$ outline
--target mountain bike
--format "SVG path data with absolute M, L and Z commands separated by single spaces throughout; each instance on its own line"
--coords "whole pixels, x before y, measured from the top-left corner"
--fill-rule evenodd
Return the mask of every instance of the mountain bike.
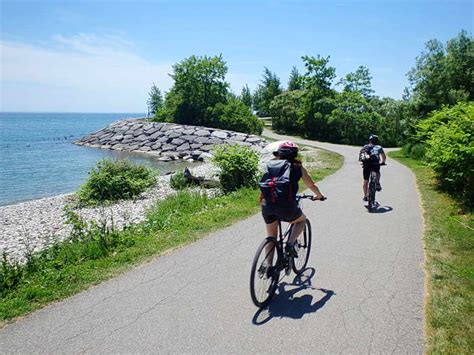
M 368 194 L 367 199 L 368 203 L 367 208 L 370 212 L 371 211 L 377 206 L 375 198 L 376 191 L 377 177 L 377 173 L 371 169 L 370 174 L 368 186 Z M 379 165 L 382 166 L 387 165 L 384 163 Z
M 279 220 L 278 231 L 278 237 L 267 237 L 259 246 L 253 260 L 250 278 L 250 292 L 253 303 L 258 307 L 263 308 L 269 304 L 277 288 L 280 277 L 280 273 L 284 270 L 286 275 L 290 274 L 292 269 L 298 275 L 302 273 L 305 269 L 309 258 L 312 240 L 311 222 L 307 218 L 304 230 L 298 237 L 294 245 L 298 257 L 296 258 L 289 255 L 286 247 L 293 228 L 293 224 L 289 224 L 283 233 L 282 222 Z M 315 199 L 312 195 L 301 194 L 296 196 L 297 204 L 301 209 L 301 200 L 306 199 Z M 324 196 L 321 201 L 326 199 Z

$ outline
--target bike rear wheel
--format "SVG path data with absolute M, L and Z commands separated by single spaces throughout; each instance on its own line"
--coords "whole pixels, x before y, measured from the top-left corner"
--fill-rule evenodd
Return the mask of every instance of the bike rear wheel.
M 309 259 L 312 241 L 312 230 L 310 220 L 306 219 L 305 229 L 303 231 L 297 239 L 295 243 L 295 247 L 297 248 L 298 257 L 293 259 L 292 267 L 294 272 L 299 275 L 304 271 L 307 265 Z
M 276 290 L 279 279 L 280 271 L 277 265 L 281 252 L 278 246 L 276 239 L 272 237 L 268 237 L 259 245 L 252 264 L 250 279 L 250 292 L 253 303 L 258 307 L 262 308 L 269 304 Z
M 376 185 L 375 178 L 372 176 L 369 183 L 368 203 L 368 207 L 369 211 L 373 209 L 375 207 L 375 203 Z

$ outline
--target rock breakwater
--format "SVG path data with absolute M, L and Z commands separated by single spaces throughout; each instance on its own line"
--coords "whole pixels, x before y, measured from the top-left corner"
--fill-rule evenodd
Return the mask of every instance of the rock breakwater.
M 179 159 L 188 160 L 197 160 L 201 161 L 212 156 L 212 150 L 215 146 L 223 144 L 235 144 L 252 147 L 258 151 L 266 144 L 265 140 L 257 136 L 225 130 L 195 126 L 174 124 L 174 123 L 151 122 L 144 119 L 129 119 L 115 122 L 105 128 L 86 136 L 75 142 L 79 145 L 124 151 L 141 152 L 160 156 L 159 160 L 168 161 Z

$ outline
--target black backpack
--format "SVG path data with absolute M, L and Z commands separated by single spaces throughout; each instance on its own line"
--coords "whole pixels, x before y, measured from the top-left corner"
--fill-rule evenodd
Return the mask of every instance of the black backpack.
M 290 180 L 291 164 L 288 160 L 271 160 L 267 162 L 266 171 L 260 180 L 259 184 L 261 192 L 261 199 L 264 198 L 267 204 L 287 204 L 293 200 L 292 191 L 292 185 Z
M 359 161 L 363 163 L 376 163 L 379 161 L 379 157 L 375 150 L 374 151 L 374 146 L 366 145 L 360 150 L 359 155 Z

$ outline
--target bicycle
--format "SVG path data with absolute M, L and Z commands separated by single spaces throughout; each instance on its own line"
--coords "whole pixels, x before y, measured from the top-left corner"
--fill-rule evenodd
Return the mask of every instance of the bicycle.
M 288 276 L 292 270 L 298 275 L 302 273 L 305 269 L 309 258 L 312 239 L 312 233 L 310 220 L 306 219 L 305 227 L 302 233 L 298 237 L 294 245 L 298 256 L 296 259 L 288 254 L 286 246 L 294 225 L 289 224 L 283 234 L 282 224 L 279 220 L 278 231 L 278 237 L 267 237 L 259 246 L 253 260 L 250 278 L 250 292 L 253 303 L 258 307 L 263 308 L 269 304 L 277 288 L 281 271 L 285 270 L 285 274 Z M 301 194 L 296 196 L 297 204 L 301 209 L 301 200 L 306 199 L 315 199 L 312 195 Z M 324 196 L 321 201 L 326 199 Z
M 370 170 L 370 174 L 368 186 L 368 194 L 367 199 L 368 203 L 367 208 L 371 212 L 376 206 L 375 193 L 376 195 L 377 174 L 374 170 Z M 383 166 L 387 164 L 383 163 L 379 166 Z

